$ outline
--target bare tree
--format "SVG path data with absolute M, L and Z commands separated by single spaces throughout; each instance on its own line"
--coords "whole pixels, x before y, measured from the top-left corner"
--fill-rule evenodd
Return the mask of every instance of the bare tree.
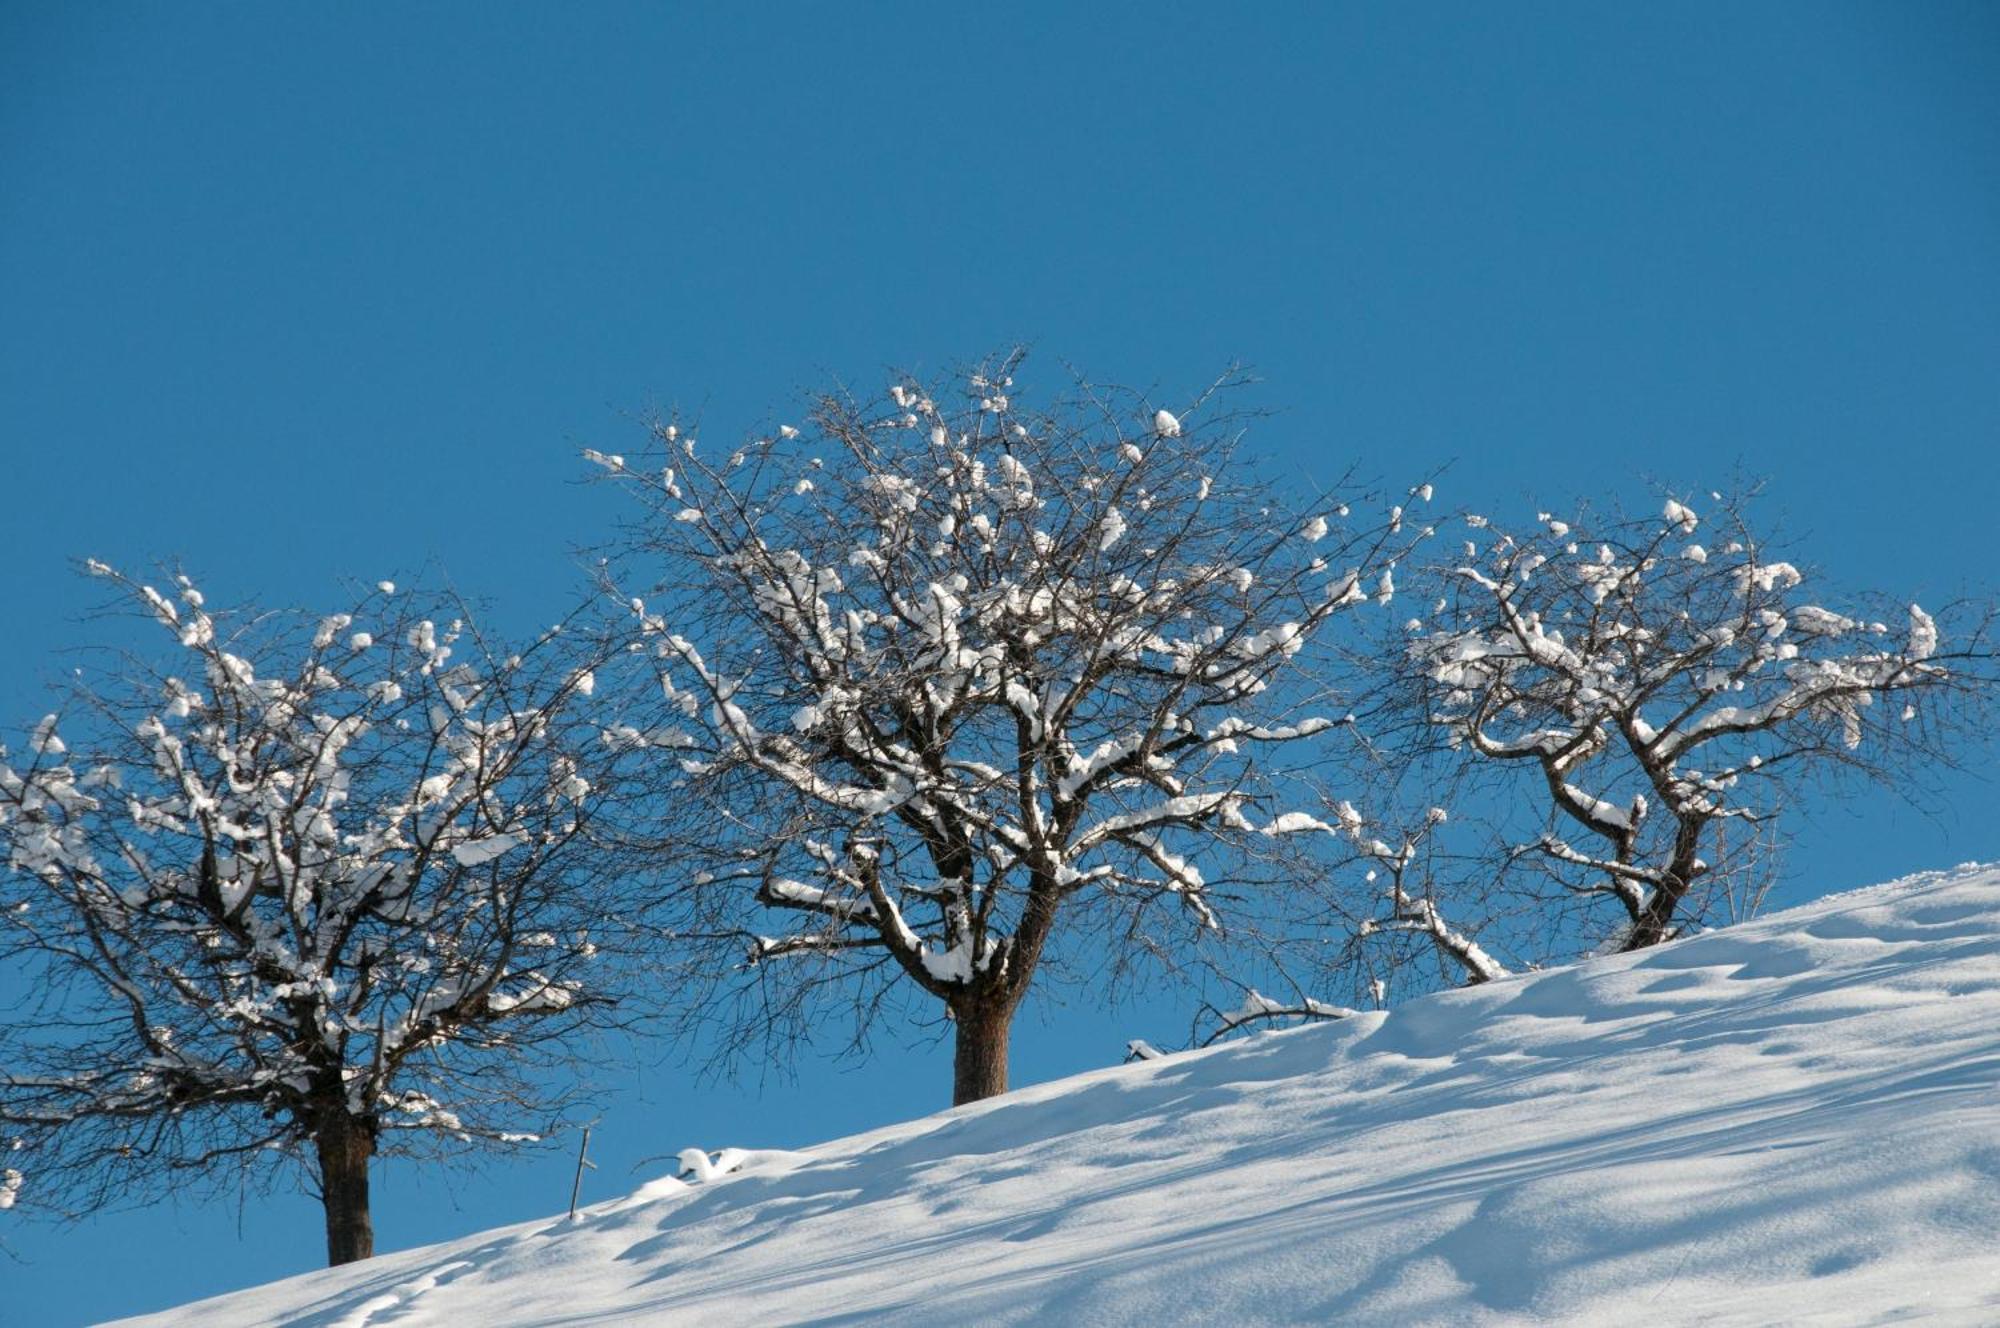
M 657 454 L 641 462 L 588 453 L 645 506 L 618 567 L 643 593 L 630 606 L 667 713 L 626 733 L 628 746 L 658 752 L 683 816 L 664 898 L 673 930 L 746 947 L 759 1018 L 798 1017 L 809 997 L 844 989 L 865 1023 L 881 1002 L 908 991 L 939 1003 L 955 1025 L 954 1103 L 1005 1091 L 1010 1023 L 1031 983 L 1066 938 L 1083 966 L 1104 970 L 1222 928 L 1222 906 L 1252 883 L 1256 849 L 1283 833 L 1289 774 L 1340 721 L 1319 679 L 1330 629 L 1342 611 L 1390 596 L 1402 511 L 1359 522 L 1334 498 L 1284 503 L 1234 454 L 1240 426 L 1213 389 L 1174 414 L 1127 392 L 1088 389 L 1033 411 L 1016 396 L 1010 360 L 947 395 L 903 379 L 874 401 L 824 396 L 806 420 L 713 456 L 673 423 L 656 428 Z
M 607 1015 L 611 962 L 598 948 L 620 905 L 588 831 L 607 790 L 592 785 L 604 749 L 584 704 L 594 681 L 553 633 L 516 654 L 489 647 L 466 622 L 384 582 L 349 611 L 324 618 L 215 612 L 184 576 L 165 595 L 92 563 L 169 636 L 173 659 L 156 671 L 138 657 L 80 680 L 64 712 L 41 720 L 11 762 L 0 748 L 0 968 L 11 1006 L 0 1034 L 0 1126 L 16 1133 L 10 1189 L 52 1211 L 74 1213 L 190 1178 L 271 1180 L 294 1166 L 318 1189 L 332 1264 L 372 1254 L 369 1165 L 376 1155 L 529 1142 L 573 1092 L 570 1049 Z
M 1424 731 L 1449 747 L 1444 767 L 1498 774 L 1502 825 L 1511 806 L 1542 809 L 1540 831 L 1514 841 L 1503 861 L 1486 860 L 1486 878 L 1458 880 L 1473 895 L 1524 869 L 1555 886 L 1557 901 L 1611 903 L 1621 918 L 1614 944 L 1632 950 L 1668 939 L 1716 893 L 1738 910 L 1762 895 L 1751 876 L 1780 814 L 1821 777 L 1842 775 L 1901 789 L 1953 755 L 1953 740 L 1991 684 L 1988 614 L 1971 605 L 1935 618 L 1918 606 L 1833 609 L 1820 601 L 1802 568 L 1776 557 L 1751 528 L 1745 503 L 1714 495 L 1706 517 L 1671 499 L 1658 517 L 1561 520 L 1543 513 L 1532 532 L 1509 534 L 1471 516 L 1462 558 L 1428 572 L 1422 592 L 1433 612 L 1406 624 L 1408 647 L 1396 661 L 1400 703 L 1424 753 L 1436 753 Z M 1436 912 L 1421 900 L 1408 914 L 1428 927 Z

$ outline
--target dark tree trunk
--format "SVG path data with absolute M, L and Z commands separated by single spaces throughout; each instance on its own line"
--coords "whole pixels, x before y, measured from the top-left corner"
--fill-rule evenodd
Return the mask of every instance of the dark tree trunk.
M 1677 910 L 1689 889 L 1684 876 L 1670 870 L 1667 880 L 1654 890 L 1635 918 L 1627 940 L 1622 949 L 1628 952 L 1640 950 L 1673 939 L 1678 930 L 1674 921 Z
M 954 1067 L 953 1106 L 959 1105 L 1006 1093 L 1008 1086 L 1008 1056 L 1012 1003 L 1003 999 L 990 999 L 983 1001 L 969 1001 L 954 1009 L 956 1028 Z
M 1628 952 L 1643 949 L 1673 939 L 1678 929 L 1674 924 L 1677 911 L 1704 868 L 1698 855 L 1700 836 L 1706 825 L 1704 820 L 1683 820 L 1677 832 L 1673 857 L 1665 869 L 1664 878 L 1633 919 L 1633 927 L 1623 949 Z
M 357 1121 L 336 1109 L 320 1127 L 317 1142 L 329 1266 L 338 1265 L 373 1257 L 373 1235 L 369 1193 L 369 1166 L 374 1150 L 373 1131 L 363 1122 Z
M 1653 899 L 1635 921 L 1623 947 L 1628 952 L 1647 948 L 1672 938 L 1673 932 L 1670 922 L 1674 906 L 1661 898 L 1659 892 L 1655 892 Z

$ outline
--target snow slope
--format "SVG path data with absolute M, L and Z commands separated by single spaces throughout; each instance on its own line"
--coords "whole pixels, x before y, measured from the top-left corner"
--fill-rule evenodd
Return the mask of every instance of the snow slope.
M 507 1324 L 1695 1323 L 2000 1323 L 2000 867 L 1911 878 L 1660 948 L 1420 1000 L 1398 1010 L 1080 1076 L 792 1154 L 754 1155 L 740 1172 L 696 1186 L 663 1179 L 573 1222 L 554 1218 L 277 1283 L 131 1323 L 367 1328 Z

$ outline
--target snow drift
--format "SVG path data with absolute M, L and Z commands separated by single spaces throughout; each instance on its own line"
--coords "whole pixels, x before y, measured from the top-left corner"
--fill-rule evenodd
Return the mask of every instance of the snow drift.
M 1660 948 L 1436 996 L 1398 1009 L 1076 1077 L 792 1154 L 745 1154 L 740 1169 L 696 1185 L 662 1178 L 617 1203 L 244 1291 L 135 1323 L 365 1328 L 498 1324 L 1665 1323 L 1997 1322 L 2000 1310 L 2000 868 L 1966 869 L 1866 890 Z

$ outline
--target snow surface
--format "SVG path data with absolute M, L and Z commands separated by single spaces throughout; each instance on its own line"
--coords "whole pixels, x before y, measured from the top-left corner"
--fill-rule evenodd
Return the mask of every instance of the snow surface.
M 2000 1323 L 2000 867 L 1915 877 L 1658 948 L 1429 997 L 1401 1008 L 1102 1070 L 791 1154 L 746 1152 L 737 1171 L 693 1186 L 665 1176 L 572 1222 L 556 1217 L 288 1280 L 131 1323 L 327 1328 L 483 1324 L 1741 1323 Z

